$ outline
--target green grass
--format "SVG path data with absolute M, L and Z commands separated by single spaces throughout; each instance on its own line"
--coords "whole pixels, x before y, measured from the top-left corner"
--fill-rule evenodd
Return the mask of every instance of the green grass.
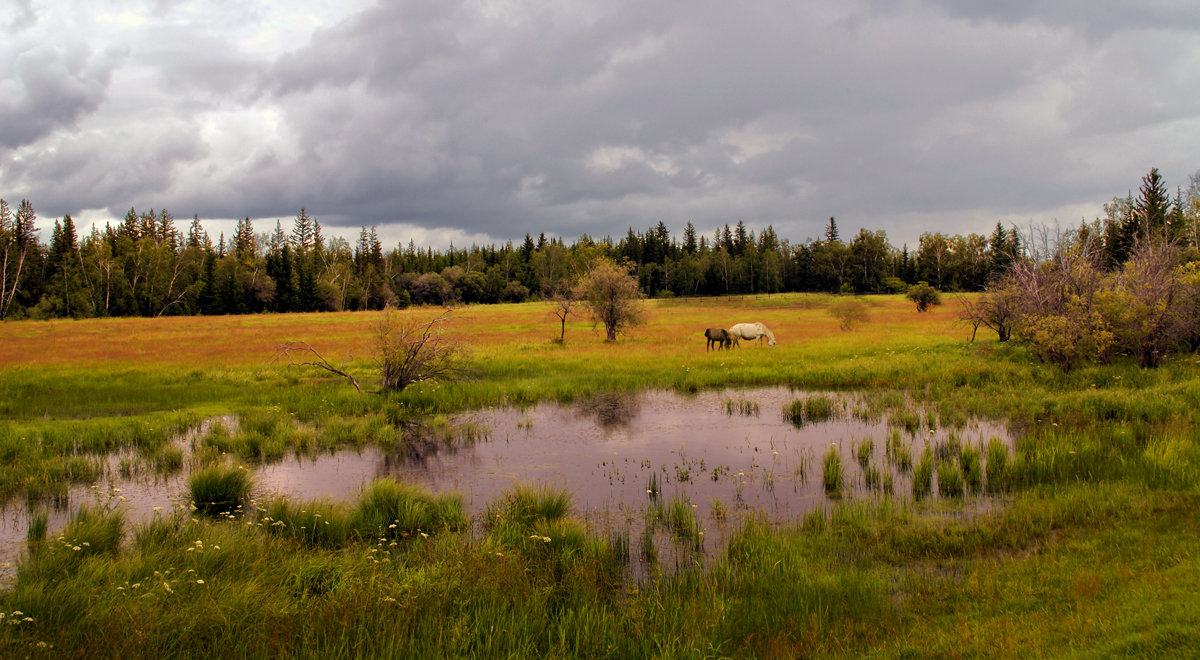
M 912 492 L 915 499 L 920 500 L 928 497 L 932 491 L 932 483 L 934 471 L 934 463 L 933 454 L 928 444 L 922 452 L 921 456 L 914 469 L 912 475 Z
M 855 448 L 855 458 L 862 469 L 866 470 L 871 461 L 874 450 L 874 443 L 872 439 L 868 438 L 864 438 Z
M 822 481 L 826 494 L 832 497 L 840 497 L 844 479 L 844 468 L 840 452 L 836 445 L 831 445 L 824 455 L 822 466 Z
M 962 498 L 964 494 L 964 481 L 962 471 L 957 462 L 946 460 L 939 460 L 936 469 L 937 475 L 938 493 L 940 497 Z
M 784 408 L 783 414 L 785 419 L 798 427 L 828 421 L 835 416 L 837 408 L 836 400 L 831 396 L 818 394 L 795 400 Z
M 973 446 L 963 447 L 959 457 L 962 476 L 967 491 L 972 494 L 978 494 L 982 491 L 984 480 L 983 465 L 980 450 Z
M 698 550 L 702 548 L 704 537 L 699 518 L 692 503 L 684 497 L 675 496 L 666 504 L 664 514 L 664 521 L 672 530 L 676 537 L 692 548 Z
M 1002 493 L 1010 488 L 1012 479 L 1010 471 L 1010 465 L 1011 461 L 1009 449 L 1003 441 L 994 438 L 988 441 L 987 450 L 986 473 L 986 488 L 989 493 Z
M 465 525 L 466 517 L 460 496 L 453 493 L 431 495 L 419 486 L 403 483 L 387 477 L 374 481 L 364 488 L 358 499 L 358 503 L 351 516 L 351 526 L 361 535 L 368 538 L 404 538 L 447 528 L 456 529 Z
M 241 508 L 247 502 L 253 484 L 253 480 L 248 470 L 244 466 L 214 464 L 194 471 L 188 478 L 188 488 L 192 503 L 199 511 L 211 515 L 230 515 Z

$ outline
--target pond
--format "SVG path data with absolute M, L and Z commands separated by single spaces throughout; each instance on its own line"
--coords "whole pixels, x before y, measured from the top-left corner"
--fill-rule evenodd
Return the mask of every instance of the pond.
M 994 437 L 1013 445 L 1002 425 L 980 420 L 957 420 L 957 428 L 942 428 L 935 417 L 910 405 L 901 413 L 872 414 L 868 395 L 802 392 L 778 387 L 704 392 L 692 395 L 663 391 L 602 395 L 569 405 L 546 403 L 522 409 L 487 409 L 458 417 L 454 423 L 485 429 L 483 440 L 456 444 L 416 443 L 399 453 L 370 448 L 288 459 L 255 467 L 257 500 L 284 495 L 294 499 L 350 499 L 368 481 L 385 476 L 421 484 L 435 492 L 458 491 L 478 527 L 485 507 L 518 482 L 564 488 L 572 494 L 574 513 L 597 532 L 624 535 L 638 552 L 640 543 L 667 549 L 666 561 L 691 562 L 719 548 L 748 513 L 760 513 L 774 525 L 797 520 L 836 499 L 877 497 L 884 493 L 912 497 L 911 465 L 925 447 L 983 446 Z M 186 506 L 186 475 L 137 474 L 119 468 L 121 455 L 114 455 L 101 483 L 71 489 L 66 505 L 51 513 L 50 534 L 64 527 L 69 510 L 93 499 L 124 508 L 131 523 Z M 10 507 L 0 523 L 0 561 L 11 563 L 19 554 L 28 524 L 25 507 Z M 825 406 L 821 414 L 793 423 L 783 413 L 796 400 L 810 399 Z M 823 462 L 831 451 L 839 456 L 843 474 L 840 489 L 826 489 Z M 695 517 L 691 527 L 669 524 L 689 509 Z M 200 433 L 179 440 L 186 448 Z

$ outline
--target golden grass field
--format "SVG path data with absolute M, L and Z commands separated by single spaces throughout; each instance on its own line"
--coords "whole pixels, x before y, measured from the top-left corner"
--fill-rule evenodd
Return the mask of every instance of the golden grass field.
M 332 361 L 369 358 L 372 347 L 372 331 L 382 312 L 345 312 L 201 317 L 134 318 L 39 321 L 0 324 L 0 366 L 116 366 L 231 367 L 270 362 L 280 342 L 306 340 Z M 655 359 L 705 353 L 706 344 L 702 334 L 706 327 L 727 327 L 742 321 L 762 321 L 775 332 L 779 350 L 812 347 L 851 336 L 863 346 L 880 347 L 918 336 L 966 341 L 971 329 L 957 323 L 955 300 L 924 314 L 916 312 L 912 303 L 901 296 L 863 298 L 869 310 L 869 321 L 847 333 L 826 309 L 833 296 L 784 294 L 706 300 L 698 304 L 691 301 L 646 301 L 646 322 L 618 338 L 622 358 Z M 549 348 L 561 329 L 548 303 L 459 307 L 453 311 L 450 331 L 478 350 Z M 593 330 L 581 306 L 569 317 L 565 343 L 573 354 L 602 356 L 612 352 L 601 330 Z M 443 310 L 437 306 L 402 311 L 417 318 L 431 318 Z M 759 348 L 743 343 L 742 350 Z

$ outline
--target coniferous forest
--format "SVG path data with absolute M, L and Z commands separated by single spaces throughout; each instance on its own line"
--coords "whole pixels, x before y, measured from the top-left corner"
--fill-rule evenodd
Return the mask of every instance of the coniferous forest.
M 916 246 L 892 246 L 884 232 L 863 229 L 848 238 L 841 235 L 835 218 L 830 218 L 820 238 L 797 243 L 779 236 L 771 225 L 756 232 L 741 222 L 722 226 L 708 236 L 688 222 L 677 235 L 664 222 L 640 232 L 630 228 L 622 238 L 582 236 L 569 245 L 559 237 L 526 235 L 521 243 L 435 250 L 410 243 L 385 250 L 374 227 L 362 229 L 353 243 L 339 236 L 326 236 L 318 219 L 302 208 L 289 226 L 256 227 L 248 217 L 238 222 L 232 237 L 209 235 L 197 216 L 181 223 L 167 209 L 129 210 L 120 224 L 96 229 L 81 237 L 70 215 L 54 220 L 48 243 L 41 241 L 39 220 L 31 201 L 21 200 L 15 209 L 0 199 L 0 319 L 180 315 L 379 309 L 390 305 L 519 302 L 560 292 L 599 255 L 625 262 L 636 272 L 641 289 L 651 297 L 759 294 L 800 291 L 858 293 L 901 292 L 921 280 L 942 291 L 977 291 L 1027 253 L 1029 237 L 998 222 L 990 235 L 924 233 Z M 1138 191 L 1104 204 L 1104 217 L 1082 222 L 1065 233 L 1099 239 L 1112 267 L 1121 264 L 1136 238 L 1150 228 L 1161 228 L 1173 242 L 1186 247 L 1200 246 L 1200 173 L 1191 177 L 1190 186 L 1171 195 L 1156 168 L 1144 176 Z

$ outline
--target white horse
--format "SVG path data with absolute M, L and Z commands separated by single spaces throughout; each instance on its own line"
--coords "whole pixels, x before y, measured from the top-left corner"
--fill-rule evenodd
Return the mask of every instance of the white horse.
M 769 346 L 776 346 L 776 341 L 775 336 L 765 325 L 760 322 L 752 323 L 740 323 L 733 326 L 728 330 L 730 336 L 739 339 L 743 339 L 751 341 L 758 340 L 766 338 Z

